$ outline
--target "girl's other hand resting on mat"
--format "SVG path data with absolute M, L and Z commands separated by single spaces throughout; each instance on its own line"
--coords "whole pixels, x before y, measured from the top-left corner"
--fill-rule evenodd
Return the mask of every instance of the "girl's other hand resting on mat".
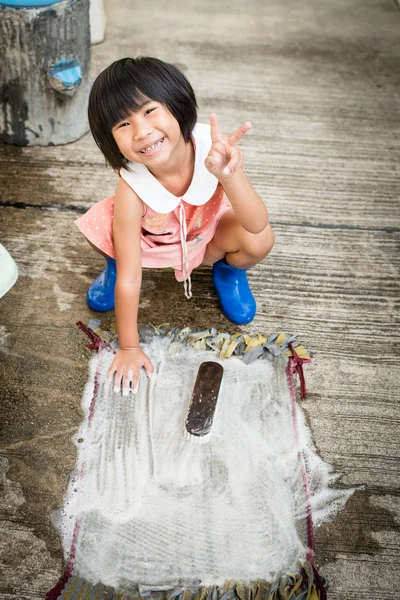
M 139 380 L 140 370 L 143 366 L 149 379 L 153 371 L 153 366 L 150 360 L 140 347 L 136 347 L 129 349 L 119 349 L 108 372 L 108 382 L 114 378 L 114 389 L 115 393 L 122 392 L 122 396 L 128 396 L 130 391 L 135 392 Z

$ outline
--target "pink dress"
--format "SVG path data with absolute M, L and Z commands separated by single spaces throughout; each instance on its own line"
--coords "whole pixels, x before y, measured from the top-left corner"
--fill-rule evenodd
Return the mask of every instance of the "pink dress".
M 190 280 L 190 272 L 202 263 L 207 245 L 214 236 L 217 225 L 223 214 L 232 207 L 225 195 L 223 188 L 214 175 L 210 174 L 204 165 L 204 161 L 211 147 L 210 125 L 196 124 L 192 139 L 195 152 L 195 164 L 192 182 L 183 197 L 176 197 L 163 187 L 143 164 L 129 163 L 130 170 L 121 170 L 120 174 L 142 200 L 145 208 L 142 220 L 141 238 L 142 266 L 146 268 L 160 268 L 171 267 L 175 269 L 175 276 L 178 281 Z M 115 257 L 112 228 L 114 205 L 114 195 L 97 203 L 75 223 L 89 241 L 110 257 Z

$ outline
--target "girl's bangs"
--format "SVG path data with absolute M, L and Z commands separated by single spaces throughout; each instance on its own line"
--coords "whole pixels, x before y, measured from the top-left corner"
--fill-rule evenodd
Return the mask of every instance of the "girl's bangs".
M 134 85 L 126 86 L 125 89 L 116 90 L 107 97 L 105 114 L 107 115 L 109 128 L 111 129 L 118 123 L 129 117 L 132 112 L 136 112 L 144 102 L 148 100 L 148 96 L 146 95 Z

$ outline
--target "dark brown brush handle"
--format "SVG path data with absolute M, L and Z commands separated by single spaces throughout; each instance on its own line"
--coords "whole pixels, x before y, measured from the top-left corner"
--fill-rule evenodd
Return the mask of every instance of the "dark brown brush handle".
M 223 374 L 223 368 L 218 362 L 208 361 L 200 364 L 193 390 L 186 423 L 186 429 L 192 435 L 201 437 L 206 435 L 210 432 L 212 425 Z

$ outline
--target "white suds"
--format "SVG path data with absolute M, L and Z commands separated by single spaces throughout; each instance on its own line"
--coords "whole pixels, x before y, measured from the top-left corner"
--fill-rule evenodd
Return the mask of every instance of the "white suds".
M 9 339 L 10 333 L 6 330 L 5 326 L 1 325 L 0 328 L 0 352 L 4 352 L 4 353 L 8 352 L 9 348 L 9 342 L 8 337 Z
M 199 364 L 205 360 L 213 360 L 213 355 L 184 349 L 177 356 L 169 356 L 166 340 L 155 340 L 146 348 L 156 370 L 150 381 L 142 372 L 138 392 L 125 398 L 115 394 L 111 383 L 107 383 L 107 371 L 113 356 L 105 351 L 92 359 L 90 376 L 85 392 L 83 404 L 85 419 L 75 439 L 79 449 L 77 465 L 58 519 L 65 555 L 69 553 L 76 521 L 80 524 L 76 547 L 75 571 L 88 580 L 118 587 L 132 585 L 162 585 L 191 584 L 197 578 L 203 585 L 222 584 L 227 578 L 248 582 L 262 578 L 271 580 L 277 573 L 292 571 L 306 557 L 307 545 L 305 514 L 307 505 L 298 454 L 302 452 L 308 476 L 312 505 L 319 523 L 341 508 L 352 492 L 328 489 L 334 478 L 330 466 L 317 457 L 301 411 L 297 406 L 298 442 L 295 438 L 289 393 L 283 368 L 276 368 L 267 361 L 257 361 L 247 366 L 235 358 L 223 361 L 224 377 L 210 438 L 206 444 L 192 444 L 185 439 L 184 426 L 193 385 Z M 100 363 L 99 389 L 90 426 L 87 418 L 93 395 L 95 373 Z
M 76 298 L 76 294 L 61 290 L 60 286 L 56 283 L 53 283 L 53 292 L 57 302 L 60 311 L 64 311 L 71 308 L 71 302 Z

